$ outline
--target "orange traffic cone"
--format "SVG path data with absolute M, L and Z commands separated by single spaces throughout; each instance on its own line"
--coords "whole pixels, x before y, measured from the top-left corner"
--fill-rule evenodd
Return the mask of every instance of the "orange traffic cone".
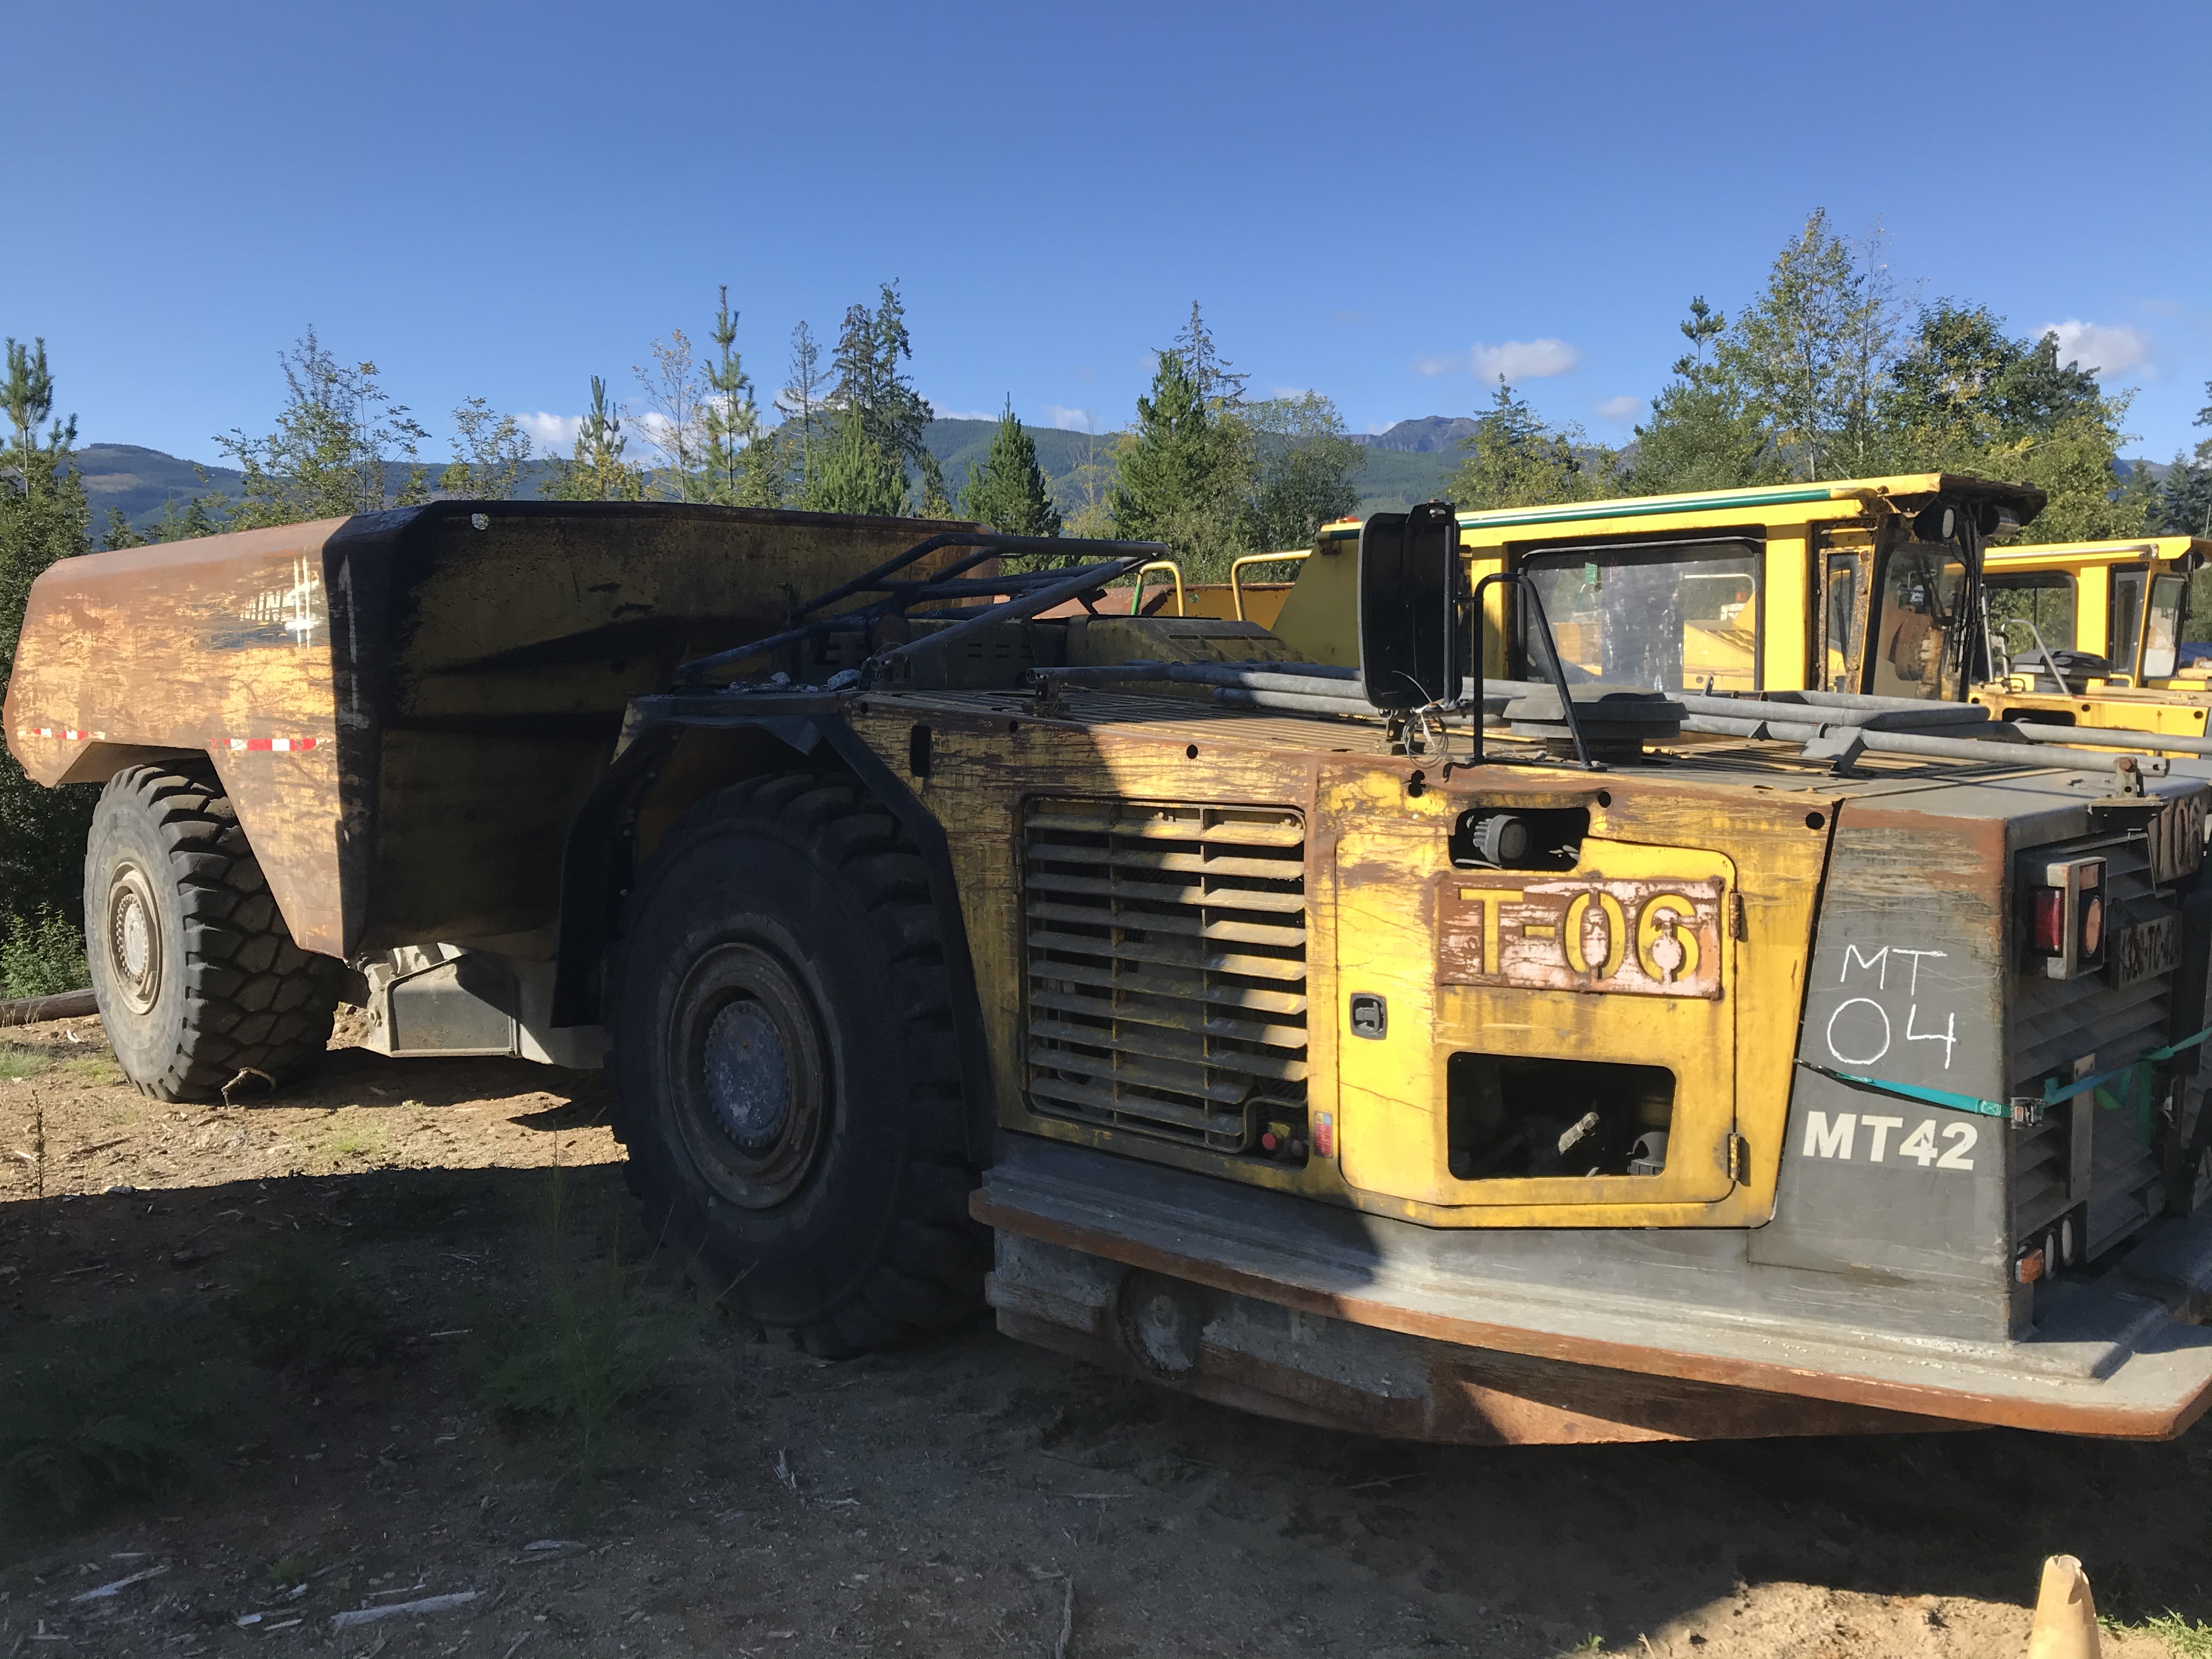
M 2039 1596 L 2031 1627 L 2027 1659 L 2100 1659 L 2100 1635 L 2091 1589 L 2081 1562 L 2072 1556 L 2052 1556 L 2044 1563 Z

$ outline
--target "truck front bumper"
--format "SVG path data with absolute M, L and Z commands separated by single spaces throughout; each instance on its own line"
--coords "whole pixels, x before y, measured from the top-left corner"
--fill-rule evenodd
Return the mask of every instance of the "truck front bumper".
M 1547 1274 L 1486 1271 L 1477 1243 L 1418 1226 L 1027 1137 L 1002 1136 L 1000 1157 L 970 1208 L 999 1237 L 989 1297 L 1007 1334 L 1231 1406 L 1317 1425 L 1411 1440 L 1482 1444 L 1745 1437 L 2002 1426 L 2151 1440 L 2180 1434 L 2212 1401 L 2212 1331 L 2195 1322 L 2212 1312 L 2212 1215 L 2164 1224 L 2098 1282 L 2064 1287 L 2031 1338 L 1986 1342 L 1854 1328 L 1833 1320 L 1721 1306 L 1728 1264 L 1717 1248 L 1639 1279 L 1607 1270 L 1608 1235 L 1565 1231 L 1534 1236 L 1553 1251 Z

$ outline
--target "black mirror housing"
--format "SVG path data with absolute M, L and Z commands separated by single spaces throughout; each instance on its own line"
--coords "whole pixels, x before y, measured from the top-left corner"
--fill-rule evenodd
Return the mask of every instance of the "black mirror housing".
M 1429 501 L 1404 513 L 1375 513 L 1363 523 L 1359 538 L 1358 623 L 1362 682 L 1369 701 L 1382 710 L 1404 711 L 1456 702 L 1462 692 L 1464 668 L 1460 605 L 1462 583 L 1456 510 L 1448 502 Z

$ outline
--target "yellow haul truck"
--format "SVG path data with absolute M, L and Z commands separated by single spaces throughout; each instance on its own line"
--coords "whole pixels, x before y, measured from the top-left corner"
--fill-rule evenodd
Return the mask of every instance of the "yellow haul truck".
M 1998 720 L 2175 738 L 2166 751 L 2212 757 L 2212 661 L 2188 659 L 2183 647 L 2190 577 L 2212 553 L 2212 541 L 2181 537 L 2013 548 L 1987 543 L 2033 515 L 2036 492 L 1974 479 L 1919 476 L 1589 502 L 1457 515 L 1471 574 L 1524 568 L 1541 586 L 1570 674 L 1729 696 L 1773 690 L 1844 692 L 1989 706 Z M 1304 655 L 1341 666 L 1354 660 L 1355 520 L 1325 526 L 1271 624 Z M 1906 531 L 1905 503 L 1970 501 L 1979 523 L 1958 526 L 1953 550 L 1935 564 Z M 1502 672 L 1504 633 L 1494 632 L 1491 670 Z
M 2203 738 L 2212 707 L 2212 663 L 2185 651 L 2191 577 L 2212 554 L 2212 539 L 2170 537 L 1990 550 L 1983 574 L 1992 667 L 1990 681 L 1975 688 L 1972 698 L 1990 704 L 2001 717 Z
M 2212 1118 L 2201 1109 L 2212 893 L 2201 885 L 2206 780 L 2187 763 L 1969 735 L 1894 698 L 1838 693 L 1801 730 L 1818 657 L 1725 663 L 1743 621 L 1850 566 L 1855 626 L 1880 592 L 1928 618 L 1990 514 L 2033 511 L 2033 495 L 1930 479 L 1869 496 L 1803 495 L 1802 519 L 1753 538 L 1763 496 L 1626 561 L 1577 556 L 1467 582 L 1448 511 L 1375 515 L 1342 556 L 1353 665 L 1291 648 L 1313 556 L 1275 635 L 1236 619 L 1115 616 L 1103 591 L 1159 550 L 1090 543 L 1091 566 L 1011 577 L 991 561 L 1037 544 L 957 526 L 675 505 L 457 502 L 65 560 L 36 581 L 5 706 L 10 748 L 37 780 L 104 784 L 85 862 L 88 947 L 103 1017 L 128 1074 L 161 1099 L 280 1086 L 316 1063 L 340 996 L 365 1003 L 392 1054 L 513 1053 L 611 1069 L 620 1133 L 653 1230 L 734 1308 L 831 1356 L 899 1344 L 994 1310 L 1003 1331 L 1193 1394 L 1304 1422 L 1425 1440 L 1505 1443 L 1743 1437 L 1994 1425 L 2139 1438 L 2178 1434 L 2212 1399 Z M 1730 726 L 1650 686 L 1710 646 L 1703 672 L 1751 677 Z M 1664 623 L 1613 637 L 1602 596 L 1626 586 Z M 1950 631 L 1892 658 L 1948 690 Z M 1726 563 L 1659 581 L 1692 539 Z

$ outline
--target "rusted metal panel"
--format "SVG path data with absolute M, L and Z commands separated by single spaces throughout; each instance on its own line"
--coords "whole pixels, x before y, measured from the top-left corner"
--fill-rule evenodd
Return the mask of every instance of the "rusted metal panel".
M 1459 1349 L 1486 1351 L 1588 1368 L 1972 1425 L 2014 1427 L 2118 1438 L 2166 1439 L 2185 1431 L 2212 1405 L 2212 1337 L 2183 1326 L 2162 1349 L 2144 1352 L 2136 1362 L 2157 1374 L 2144 1390 L 2059 1389 L 2045 1377 L 2023 1375 L 2017 1388 L 1993 1388 L 1996 1378 L 1948 1364 L 1933 1351 L 1897 1368 L 1916 1373 L 1911 1378 L 1838 1369 L 1832 1353 L 1815 1358 L 1810 1340 L 1793 1344 L 1802 1356 L 1796 1362 L 1577 1334 L 1443 1312 L 1410 1298 L 1315 1285 L 1292 1266 L 1233 1261 L 1191 1237 L 1188 1249 L 1103 1222 L 1079 1224 L 999 1200 L 986 1188 L 971 1199 L 971 1215 L 985 1224 L 1080 1253 L 1327 1318 L 1435 1340 Z
M 1632 994 L 1717 999 L 1722 995 L 1720 936 L 1724 886 L 1723 881 L 1618 880 L 1590 876 L 1547 881 L 1513 879 L 1508 872 L 1469 872 L 1464 879 L 1448 879 L 1438 885 L 1438 975 L 1444 982 Z
M 524 954 L 542 954 L 556 903 L 564 826 L 607 763 L 629 699 L 665 687 L 679 660 L 775 631 L 793 599 L 826 590 L 950 524 L 660 503 L 458 502 L 72 557 L 34 582 L 4 713 L 9 749 L 39 782 L 100 781 L 133 761 L 191 753 L 213 761 L 298 943 L 333 956 L 399 944 L 495 939 Z M 944 550 L 917 568 L 934 568 L 961 550 Z

